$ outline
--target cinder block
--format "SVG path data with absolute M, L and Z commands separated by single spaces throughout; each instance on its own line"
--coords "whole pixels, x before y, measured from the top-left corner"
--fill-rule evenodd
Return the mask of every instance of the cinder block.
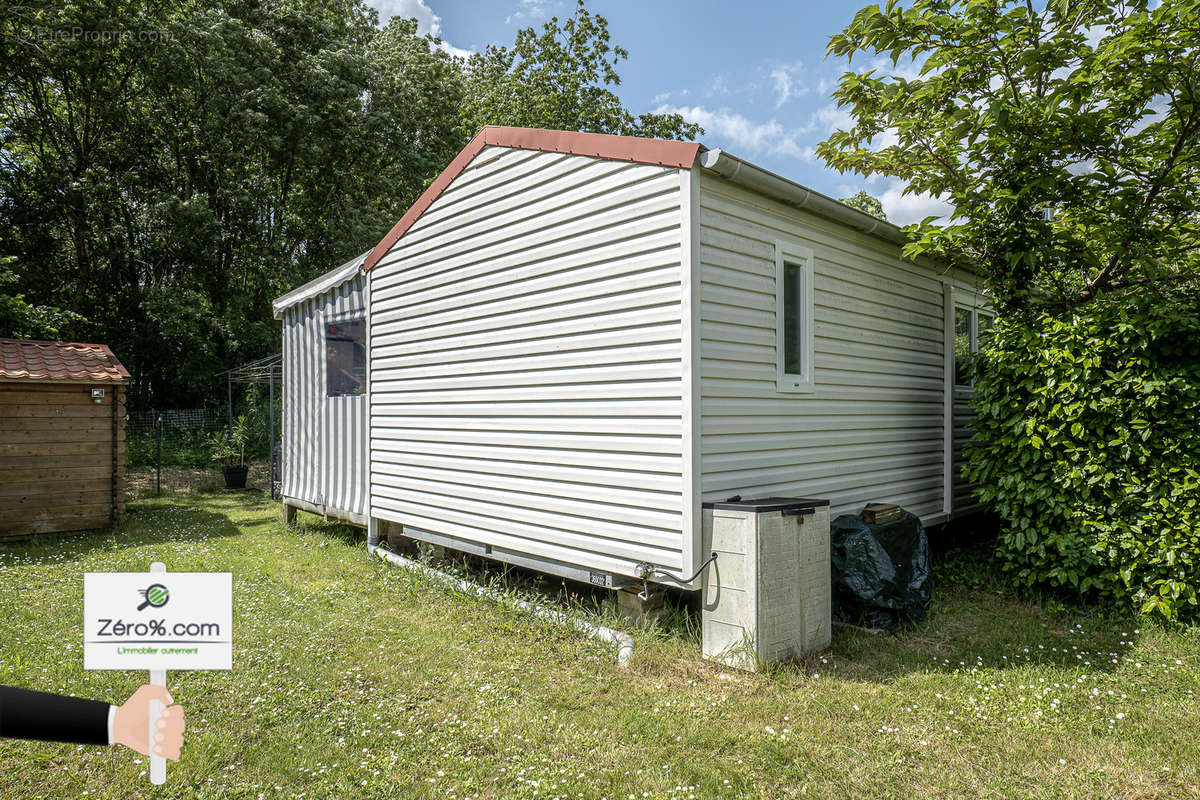
M 652 624 L 658 621 L 665 613 L 665 593 L 660 589 L 653 589 L 649 591 L 647 599 L 642 599 L 638 590 L 622 590 L 615 592 L 617 612 L 637 624 Z

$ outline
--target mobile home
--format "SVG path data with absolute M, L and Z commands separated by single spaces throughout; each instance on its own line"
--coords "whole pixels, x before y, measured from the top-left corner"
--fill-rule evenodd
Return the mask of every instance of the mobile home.
M 835 515 L 877 500 L 902 504 L 930 526 L 973 508 L 958 476 L 967 387 L 957 383 L 956 360 L 975 346 L 990 317 L 974 274 L 901 257 L 901 230 L 729 154 L 696 143 L 488 126 L 473 139 L 362 263 L 367 347 L 366 434 L 368 438 L 365 501 L 356 508 L 373 530 L 400 525 L 407 536 L 612 587 L 651 575 L 691 576 L 705 560 L 702 504 L 738 496 L 827 498 Z M 313 434 L 325 423 L 295 408 L 288 424 Z

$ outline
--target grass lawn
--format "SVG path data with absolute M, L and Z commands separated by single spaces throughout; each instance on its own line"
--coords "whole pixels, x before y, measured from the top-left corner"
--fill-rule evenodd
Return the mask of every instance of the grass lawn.
M 992 593 L 941 585 L 928 620 L 894 637 L 842 631 L 827 655 L 765 674 L 744 674 L 702 661 L 694 628 L 677 622 L 664 631 L 636 633 L 638 650 L 629 668 L 617 668 L 611 648 L 500 605 L 455 594 L 366 555 L 361 532 L 313 521 L 285 530 L 275 508 L 256 493 L 175 496 L 137 501 L 118 531 L 0 547 L 0 683 L 121 701 L 146 678 L 141 674 L 82 671 L 81 637 L 82 572 L 142 570 L 154 559 L 177 571 L 234 572 L 235 668 L 232 672 L 172 673 L 168 684 L 188 719 L 182 763 L 169 765 L 166 787 L 149 787 L 144 761 L 127 749 L 0 741 L 0 798 L 72 797 L 351 798 L 963 798 L 1200 798 L 1200 629 L 1166 630 L 1132 620 L 1048 611 Z

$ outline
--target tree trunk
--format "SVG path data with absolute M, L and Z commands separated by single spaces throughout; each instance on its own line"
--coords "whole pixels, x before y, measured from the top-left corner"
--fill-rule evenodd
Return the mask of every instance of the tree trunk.
M 92 276 L 92 265 L 87 240 L 86 218 L 82 210 L 71 208 L 69 213 L 76 268 L 75 287 L 71 303 L 71 310 L 77 314 L 85 316 L 86 304 Z M 67 330 L 67 338 L 74 340 L 79 339 L 78 321 L 72 318 Z

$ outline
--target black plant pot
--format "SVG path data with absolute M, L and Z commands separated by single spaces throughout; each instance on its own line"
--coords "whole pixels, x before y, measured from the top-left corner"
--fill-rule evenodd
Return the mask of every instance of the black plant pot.
M 240 466 L 226 466 L 222 468 L 226 489 L 244 489 L 246 486 L 248 467 L 244 465 Z

